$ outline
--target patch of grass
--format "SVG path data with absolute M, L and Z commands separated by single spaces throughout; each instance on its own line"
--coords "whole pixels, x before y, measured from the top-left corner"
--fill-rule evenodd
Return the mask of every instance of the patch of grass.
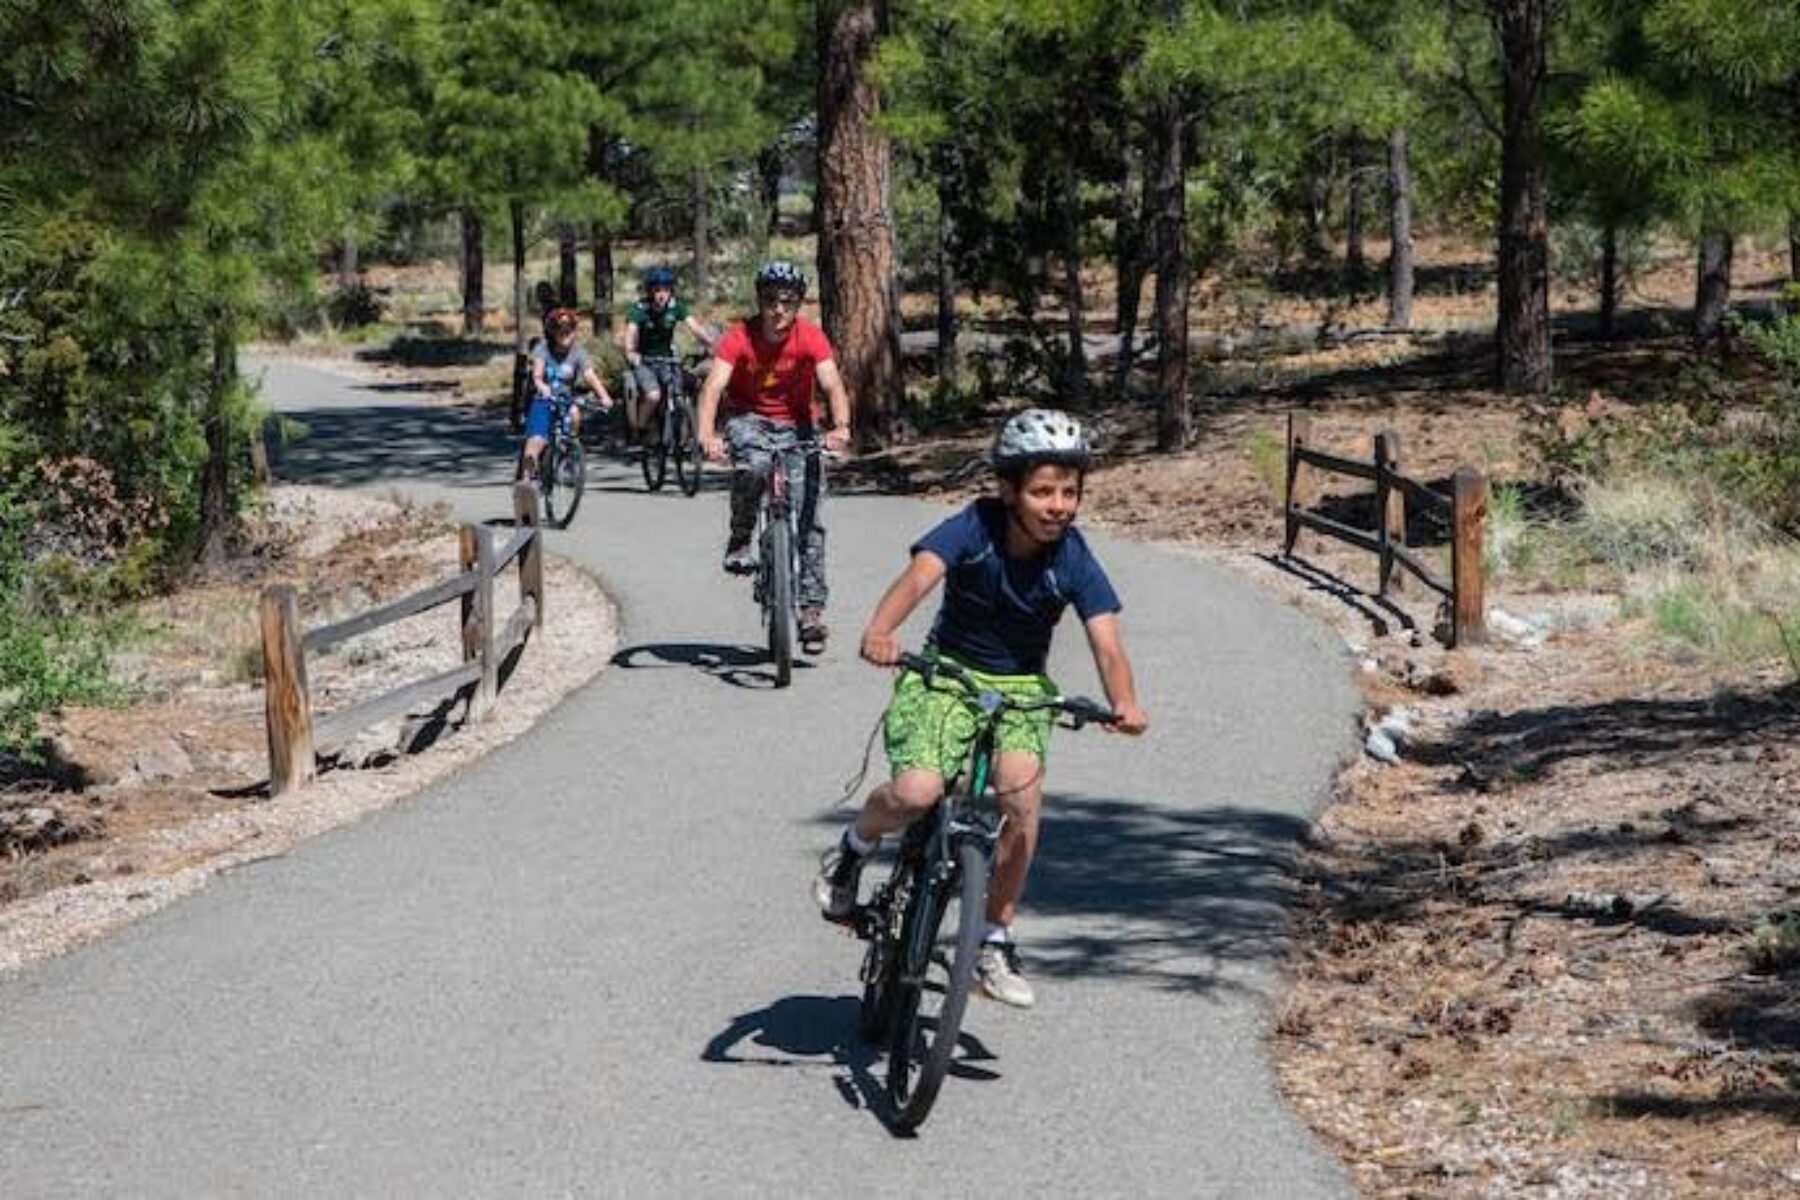
M 1693 491 L 1675 479 L 1650 474 L 1605 481 L 1591 481 L 1582 488 L 1580 512 L 1570 534 L 1590 558 L 1623 574 L 1654 568 L 1693 570 L 1706 562 L 1709 528 Z
M 1287 462 L 1287 452 L 1285 440 L 1266 429 L 1255 429 L 1246 440 L 1245 451 L 1255 473 L 1274 502 L 1280 504 L 1285 497 Z
M 1777 974 L 1800 964 L 1800 917 L 1788 912 L 1777 917 L 1765 916 L 1758 920 L 1751 934 L 1746 951 L 1752 970 L 1764 974 Z

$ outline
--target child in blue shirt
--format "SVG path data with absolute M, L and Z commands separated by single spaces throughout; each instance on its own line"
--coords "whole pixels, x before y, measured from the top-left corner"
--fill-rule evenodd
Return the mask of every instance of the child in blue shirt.
M 1000 495 L 974 502 L 927 533 L 913 546 L 910 564 L 884 594 L 862 638 L 861 655 L 873 664 L 894 665 L 903 651 L 894 631 L 941 581 L 946 590 L 929 639 L 930 652 L 963 666 L 982 687 L 1024 697 L 1055 696 L 1057 689 L 1044 672 L 1054 627 L 1072 605 L 1084 626 L 1107 699 L 1120 718 L 1114 730 L 1136 735 L 1147 729 L 1119 625 L 1120 600 L 1080 532 L 1073 526 L 1092 453 L 1078 421 L 1064 413 L 1033 409 L 1010 417 L 997 434 L 992 454 Z M 927 687 L 920 675 L 902 671 L 883 721 L 892 779 L 872 792 L 855 822 L 829 854 L 813 889 L 826 919 L 847 920 L 854 912 L 861 869 L 884 835 L 901 831 L 933 807 L 965 759 L 977 725 L 961 690 Z M 1035 1003 L 1031 986 L 1020 973 L 1010 928 L 1035 850 L 1051 713 L 1008 713 L 998 728 L 994 783 L 1005 820 L 989 887 L 986 936 L 976 972 L 985 992 L 1018 1008 Z

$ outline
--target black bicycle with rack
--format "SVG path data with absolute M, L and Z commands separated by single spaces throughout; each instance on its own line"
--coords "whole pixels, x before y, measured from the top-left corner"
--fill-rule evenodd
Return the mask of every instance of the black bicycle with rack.
M 691 498 L 700 488 L 703 456 L 698 443 L 692 369 L 700 360 L 689 361 L 674 357 L 643 356 L 640 361 L 652 370 L 661 384 L 662 398 L 651 418 L 651 438 L 642 448 L 641 468 L 647 489 L 657 493 L 664 485 L 672 461 L 677 483 L 683 493 Z M 638 385 L 635 371 L 627 370 L 624 377 L 625 399 L 635 413 Z
M 1084 697 L 1018 698 L 981 687 L 963 668 L 947 660 L 904 653 L 898 665 L 921 675 L 928 688 L 945 682 L 962 690 L 978 715 L 977 731 L 963 770 L 947 782 L 943 799 L 903 834 L 890 874 L 850 919 L 851 929 L 868 944 L 860 974 L 863 990 L 858 1027 L 863 1040 L 887 1047 L 886 1083 L 894 1127 L 910 1133 L 927 1118 L 954 1057 L 984 931 L 990 867 L 1003 822 L 993 781 L 999 725 L 1007 713 L 1051 711 L 1059 725 L 1076 730 L 1090 723 L 1114 724 L 1119 715 Z

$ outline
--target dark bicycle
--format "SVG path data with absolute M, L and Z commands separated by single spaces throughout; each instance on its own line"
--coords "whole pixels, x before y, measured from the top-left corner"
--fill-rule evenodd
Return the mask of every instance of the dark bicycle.
M 556 388 L 551 392 L 552 418 L 546 445 L 539 458 L 537 480 L 544 505 L 546 523 L 558 529 L 567 528 L 580 504 L 585 489 L 586 473 L 584 450 L 573 426 L 573 410 L 594 411 L 597 406 L 586 403 L 565 388 Z M 521 445 L 517 476 L 523 478 L 524 449 Z
M 821 446 L 816 436 L 799 437 L 797 448 L 803 460 L 805 477 L 797 489 L 788 469 L 788 452 L 774 452 L 763 480 L 753 541 L 757 551 L 752 597 L 761 608 L 777 687 L 787 687 L 791 681 L 798 617 L 797 597 L 803 531 L 811 524 L 812 514 L 806 510 L 809 498 L 816 497 L 816 487 L 807 487 L 806 480 L 816 480 L 821 469 Z
M 1003 823 L 992 781 L 999 723 L 1008 712 L 1053 711 L 1064 728 L 1078 729 L 1089 723 L 1113 724 L 1120 718 L 1109 709 L 1087 698 L 1058 696 L 1026 700 L 981 688 L 963 669 L 947 661 L 905 653 L 899 665 L 919 673 L 929 688 L 946 681 L 965 692 L 978 713 L 978 729 L 964 770 L 947 782 L 944 798 L 904 833 L 890 875 L 848 922 L 868 945 L 861 971 L 863 990 L 858 1029 L 865 1042 L 887 1045 L 887 1092 L 893 1106 L 892 1124 L 902 1132 L 914 1131 L 928 1116 L 954 1055 L 984 933 L 988 883 L 993 854 Z
M 701 482 L 702 456 L 698 442 L 689 365 L 679 358 L 646 356 L 641 360 L 652 368 L 662 385 L 663 396 L 652 419 L 655 438 L 643 448 L 641 466 L 647 490 L 656 492 L 663 488 L 672 459 L 678 485 L 684 494 L 691 497 L 697 493 Z M 627 403 L 636 404 L 637 383 L 634 372 L 627 371 L 624 378 Z

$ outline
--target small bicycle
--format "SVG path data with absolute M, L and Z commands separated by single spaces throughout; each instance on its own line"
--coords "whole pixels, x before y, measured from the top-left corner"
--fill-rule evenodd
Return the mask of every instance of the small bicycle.
M 546 523 L 558 529 L 567 528 L 580 504 L 585 489 L 586 475 L 584 450 L 574 428 L 573 413 L 578 408 L 585 412 L 594 411 L 598 406 L 585 402 L 565 388 L 557 387 L 552 392 L 553 413 L 547 441 L 539 460 L 537 481 L 543 498 Z M 521 444 L 517 476 L 523 478 L 524 448 Z
M 798 617 L 797 597 L 803 530 L 811 523 L 811 512 L 804 511 L 817 489 L 806 484 L 821 471 L 822 446 L 815 435 L 799 436 L 796 447 L 803 460 L 805 477 L 796 498 L 794 481 L 790 477 L 787 452 L 774 452 L 763 480 L 753 541 L 757 551 L 752 596 L 761 609 L 777 688 L 790 685 Z
M 992 781 L 999 723 L 1008 712 L 1053 711 L 1064 729 L 1118 722 L 1118 714 L 1088 698 L 1060 696 L 1024 700 L 981 688 L 960 666 L 945 660 L 905 653 L 898 664 L 921 675 L 929 688 L 941 680 L 960 686 L 978 713 L 978 729 L 964 769 L 947 783 L 943 799 L 903 834 L 891 873 L 848 921 L 857 936 L 869 942 L 860 973 L 863 989 L 858 1028 L 864 1041 L 887 1046 L 886 1082 L 894 1126 L 905 1133 L 916 1129 L 928 1116 L 954 1055 L 984 933 L 988 883 L 993 854 L 1003 823 Z
M 652 419 L 656 435 L 653 442 L 644 447 L 641 467 L 647 490 L 657 493 L 663 486 L 672 459 L 678 486 L 689 498 L 697 493 L 701 482 L 702 456 L 698 442 L 689 366 L 679 358 L 645 356 L 642 361 L 653 369 L 663 386 L 663 397 Z M 633 372 L 627 371 L 624 378 L 626 403 L 636 405 L 637 383 Z

